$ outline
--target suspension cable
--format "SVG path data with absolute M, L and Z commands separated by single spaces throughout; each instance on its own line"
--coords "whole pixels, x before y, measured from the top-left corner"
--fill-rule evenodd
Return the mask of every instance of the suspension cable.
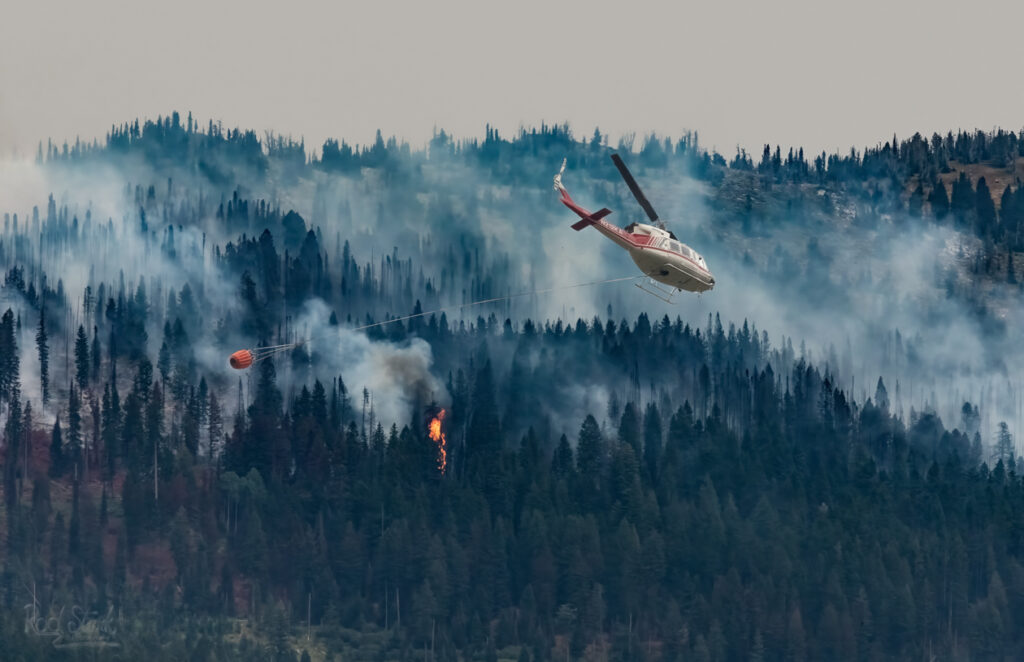
M 359 331 L 453 310 L 458 310 L 474 306 L 503 301 L 534 295 L 610 283 L 635 280 L 645 278 L 645 275 L 632 276 L 600 280 L 533 290 L 525 292 L 479 300 L 461 304 L 455 304 L 429 311 L 417 313 L 351 328 L 350 331 Z M 261 361 L 274 355 L 305 344 L 327 334 L 321 334 L 294 343 L 251 349 L 254 363 Z
M 404 321 L 428 315 L 490 303 L 509 300 L 527 296 L 602 284 L 640 279 L 647 276 L 640 275 L 595 281 L 535 290 L 509 295 L 480 300 L 462 304 L 453 305 L 430 311 L 418 313 L 352 328 L 351 331 L 359 331 L 396 322 Z

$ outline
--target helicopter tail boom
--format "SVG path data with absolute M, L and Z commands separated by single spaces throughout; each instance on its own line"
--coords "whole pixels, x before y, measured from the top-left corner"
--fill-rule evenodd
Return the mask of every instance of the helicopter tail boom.
M 594 213 L 582 217 L 582 219 L 571 226 L 574 230 L 579 231 L 612 213 L 608 208 L 602 208 L 602 209 Z

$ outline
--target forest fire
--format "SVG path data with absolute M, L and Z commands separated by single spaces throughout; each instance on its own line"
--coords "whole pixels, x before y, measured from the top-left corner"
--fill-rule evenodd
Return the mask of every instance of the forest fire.
M 447 461 L 447 443 L 446 438 L 442 429 L 442 422 L 445 416 L 446 412 L 442 407 L 438 412 L 430 421 L 428 427 L 428 434 L 431 440 L 437 444 L 439 453 L 438 460 L 438 467 L 442 475 L 445 473 Z

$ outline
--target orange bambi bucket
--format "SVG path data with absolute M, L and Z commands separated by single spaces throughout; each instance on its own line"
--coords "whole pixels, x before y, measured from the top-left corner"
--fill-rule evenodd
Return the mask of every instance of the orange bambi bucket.
M 239 370 L 245 369 L 251 366 L 253 362 L 253 358 L 252 353 L 248 350 L 240 350 L 230 355 L 229 362 L 232 368 Z

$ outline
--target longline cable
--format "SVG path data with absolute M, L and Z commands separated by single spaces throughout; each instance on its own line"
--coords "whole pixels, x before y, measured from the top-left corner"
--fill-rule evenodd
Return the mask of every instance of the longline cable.
M 479 305 L 514 299 L 521 297 L 595 285 L 639 279 L 647 276 L 640 275 L 595 281 L 536 290 L 460 304 L 445 307 L 430 311 L 418 313 L 348 329 L 352 331 L 358 331 L 433 314 Z
M 448 311 L 457 310 L 474 306 L 503 301 L 534 295 L 610 283 L 634 280 L 647 277 L 643 275 L 607 279 L 540 289 L 460 304 L 455 304 L 429 311 L 404 316 L 351 328 L 350 331 L 359 331 Z M 248 350 L 252 355 L 252 363 L 259 362 L 274 355 L 308 343 L 327 334 L 321 334 L 295 343 L 286 344 Z

